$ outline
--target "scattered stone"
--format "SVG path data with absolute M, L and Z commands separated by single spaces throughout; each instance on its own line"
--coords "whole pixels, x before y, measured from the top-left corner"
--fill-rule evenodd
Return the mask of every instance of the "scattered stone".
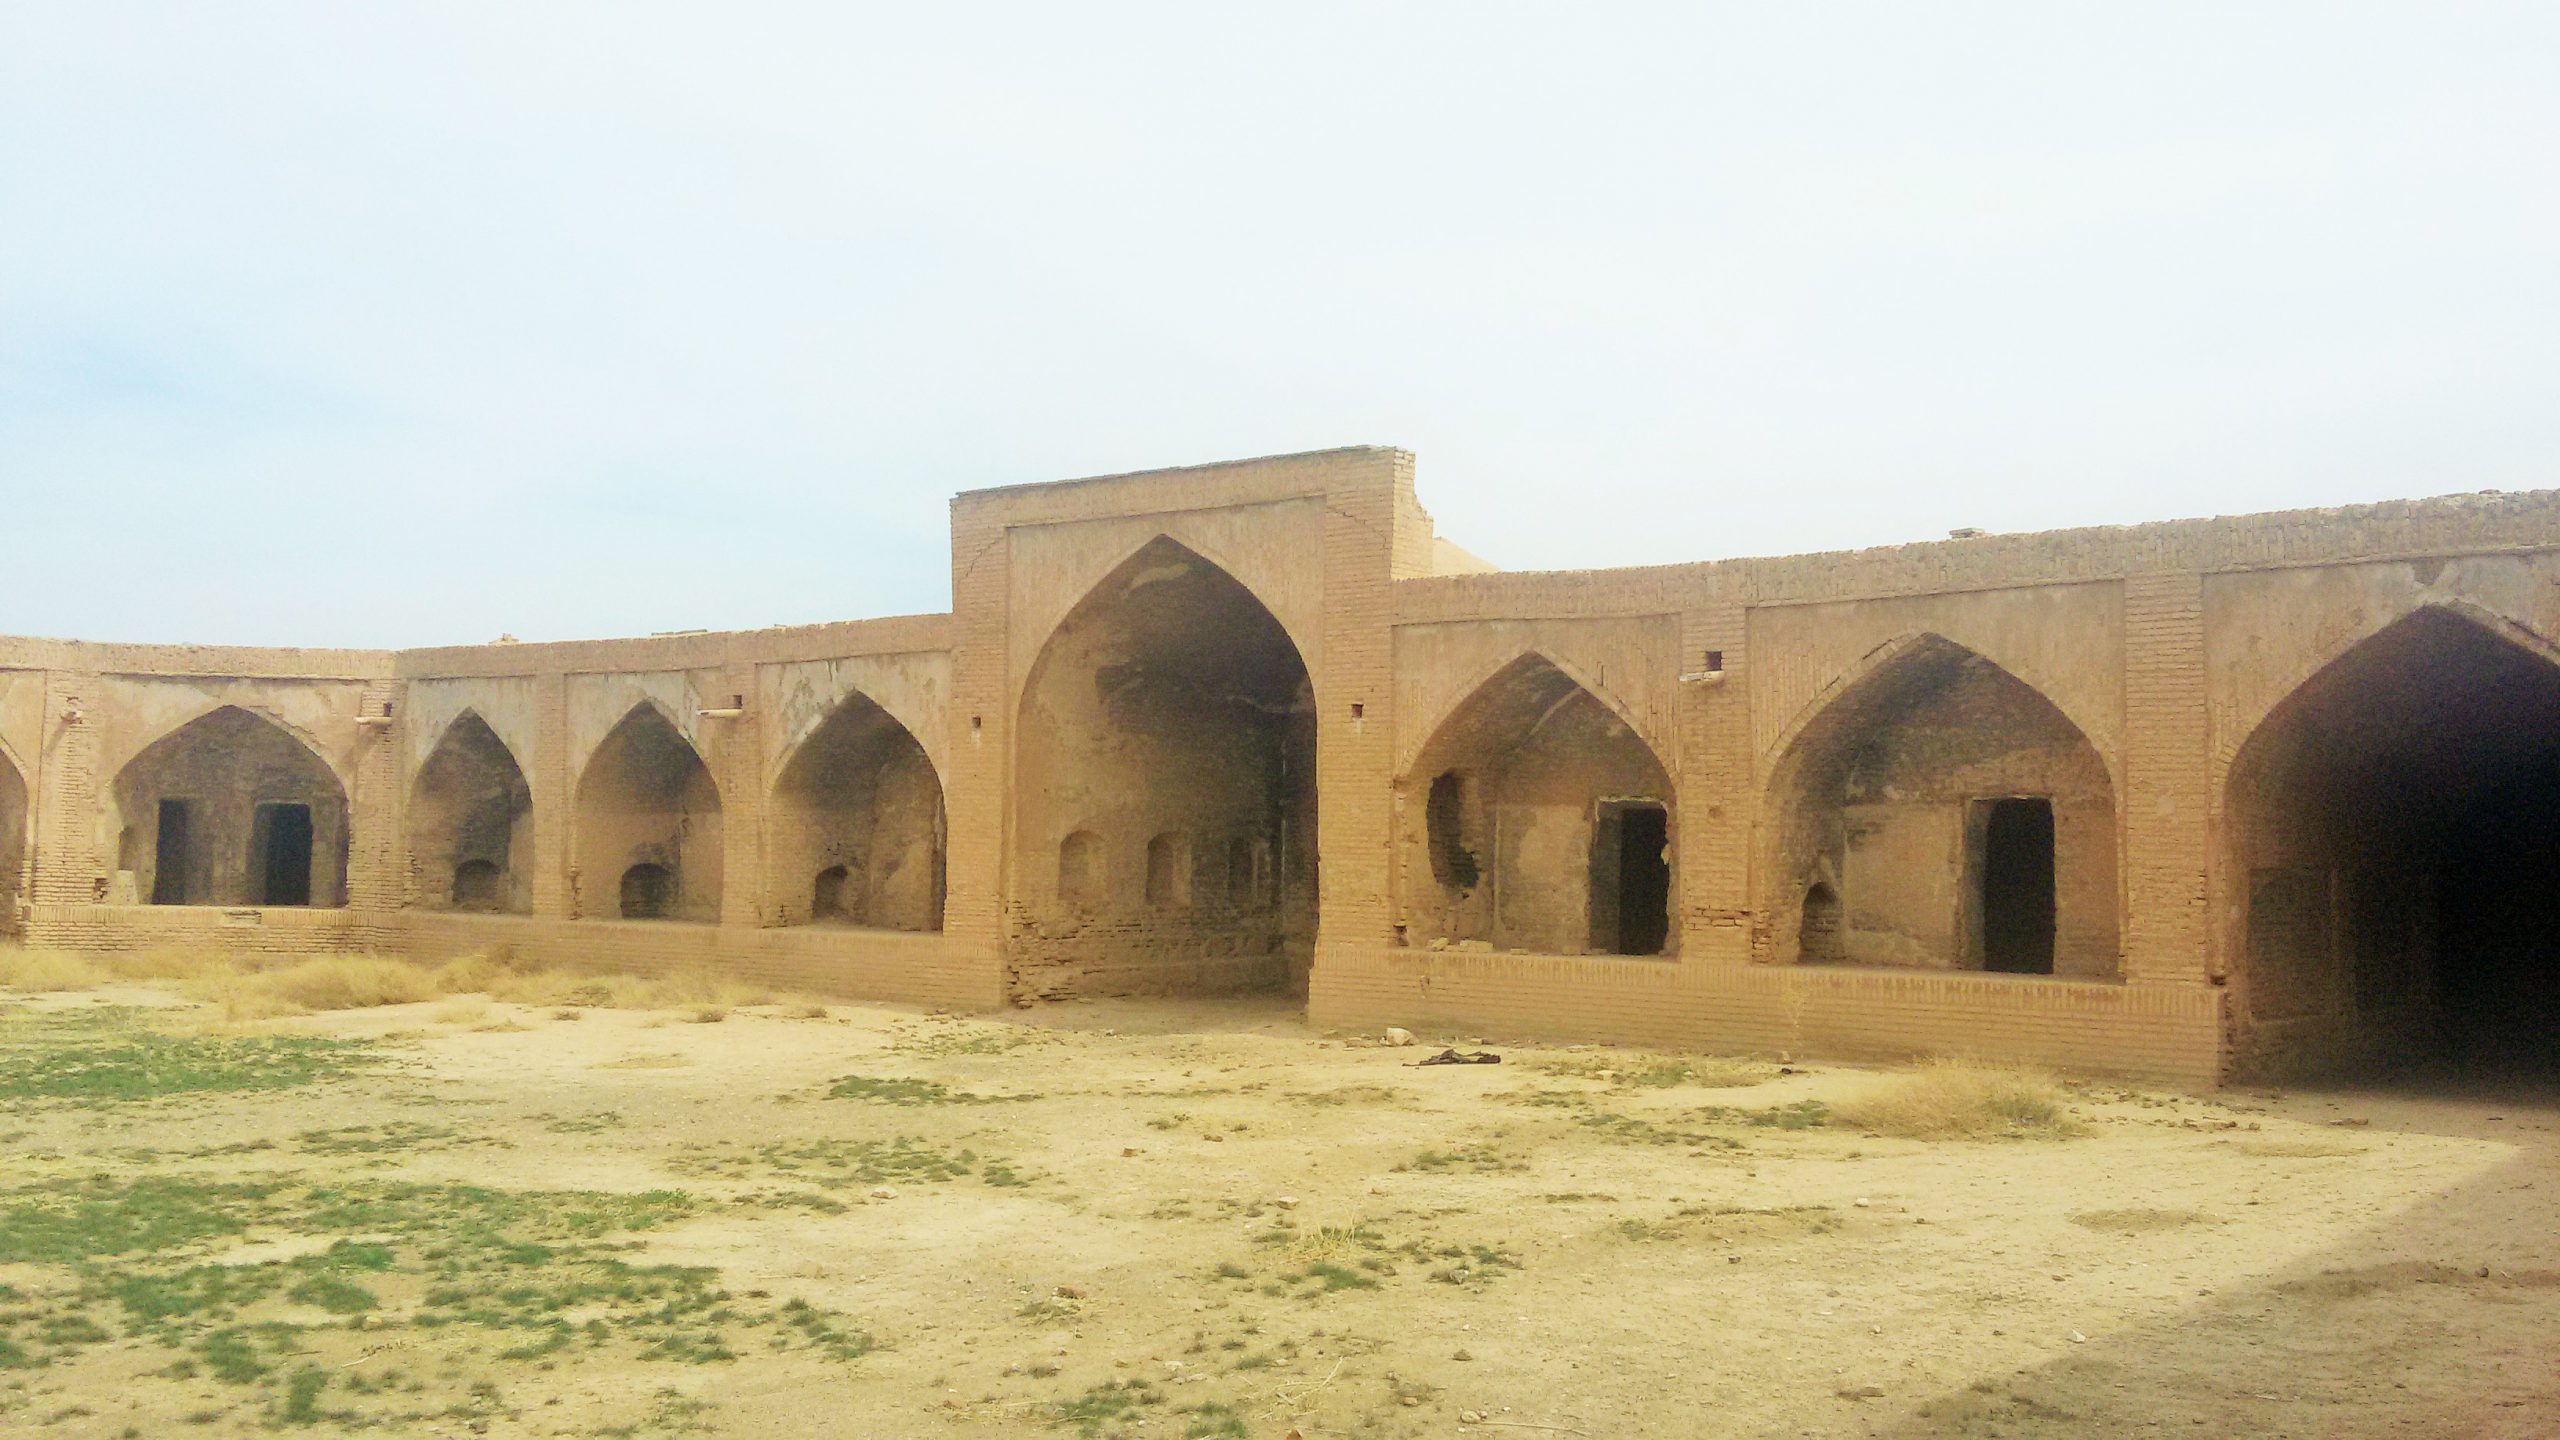
M 1839 1398 L 1857 1401 L 1869 1400 L 1882 1398 L 1886 1392 L 1880 1387 L 1872 1385 L 1862 1385 L 1853 1387 L 1847 1386 L 1840 1387 L 1834 1391 Z
M 1382 1037 L 1382 1043 L 1387 1046 L 1394 1047 L 1410 1046 L 1416 1043 L 1416 1038 L 1410 1031 L 1400 1027 L 1389 1027 Z
M 1459 1416 L 1459 1422 L 1463 1425 L 1471 1425 L 1480 1423 L 1486 1418 L 1482 1412 L 1474 1410 L 1463 1410 Z
M 1284 1210 L 1294 1210 L 1301 1203 L 1296 1196 L 1285 1196 L 1276 1197 L 1272 1203 L 1278 1208 Z
M 1452 1359 L 1461 1362 L 1471 1362 L 1474 1358 L 1468 1349 L 1462 1348 L 1454 1352 Z
M 888 1200 L 896 1198 L 896 1191 L 890 1187 L 884 1186 L 875 1186 L 868 1192 L 869 1198 L 877 1200 Z

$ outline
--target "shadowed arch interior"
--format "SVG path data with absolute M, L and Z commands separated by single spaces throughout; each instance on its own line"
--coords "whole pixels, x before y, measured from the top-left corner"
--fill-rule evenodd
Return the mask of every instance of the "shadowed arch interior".
M 1009 983 L 1017 996 L 1302 988 L 1312 958 L 1316 919 L 1315 714 L 1309 673 L 1284 628 L 1247 588 L 1213 563 L 1162 537 L 1124 561 L 1073 608 L 1045 643 L 1024 687 L 1016 736 Z M 1156 847 L 1156 892 L 1185 902 L 1149 904 L 1150 842 L 1179 834 L 1182 854 Z
M 2115 977 L 2120 974 L 2116 806 L 2107 766 L 2083 733 L 2046 697 L 1993 662 L 1941 636 L 1924 635 L 1904 643 L 1832 696 L 1795 736 L 1772 771 L 1762 883 L 1768 947 L 1785 960 Z
M 2226 782 L 2225 830 L 2238 914 L 2232 947 L 2247 1025 L 2241 1044 L 2245 1066 L 2259 1071 L 2314 1065 L 2392 1042 L 2441 1037 L 2463 1062 L 2552 1066 L 2560 1048 L 2560 669 L 2547 648 L 2444 607 L 2427 607 L 2383 628 L 2311 677 L 2274 708 L 2237 754 Z
M 155 904 L 341 906 L 346 903 L 348 836 L 346 793 L 329 765 L 291 732 L 265 715 L 227 705 L 197 718 L 136 754 L 117 776 L 112 793 L 121 824 L 117 867 L 132 874 L 132 896 Z
M 847 696 L 796 748 L 776 784 L 767 827 L 770 914 L 781 924 L 833 923 L 908 931 L 936 931 L 942 926 L 945 874 L 945 820 L 942 788 L 930 759 L 912 733 L 873 700 L 858 693 Z
M 530 788 L 512 751 L 478 713 L 466 710 L 449 724 L 412 784 L 410 815 L 413 903 L 421 907 L 523 914 L 531 911 L 532 832 Z
M 0 752 L 0 933 L 16 933 L 19 927 L 18 900 L 24 892 L 28 853 L 29 797 L 24 775 L 9 756 Z
M 634 707 L 598 745 L 578 783 L 575 800 L 575 911 L 584 916 L 717 921 L 720 911 L 723 863 L 721 802 L 710 772 L 693 746 L 660 709 L 646 702 Z
M 1658 954 L 1675 949 L 1670 858 L 1674 788 L 1660 759 L 1615 710 L 1544 656 L 1529 654 L 1516 659 L 1480 685 L 1440 726 L 1399 785 L 1400 921 L 1406 944 L 1480 945 L 1550 954 Z

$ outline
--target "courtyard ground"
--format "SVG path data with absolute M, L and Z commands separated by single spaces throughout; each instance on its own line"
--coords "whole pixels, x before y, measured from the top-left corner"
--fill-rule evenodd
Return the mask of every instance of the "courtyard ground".
M 0 1434 L 39 1436 L 334 1434 L 541 1436 L 1337 1436 L 2546 1435 L 2560 1431 L 2560 1118 L 2545 1098 L 2365 1093 L 2179 1095 L 2095 1083 L 2062 1088 L 2063 1111 L 1975 1138 L 1896 1138 L 1875 1099 L 1934 1077 L 1817 1063 L 1778 1065 L 1430 1034 L 1408 1049 L 1313 1032 L 1283 1004 L 1092 1003 L 984 1019 L 851 1005 L 630 1009 L 449 999 L 242 1023 L 161 985 L 0 996 Z M 1502 1064 L 1416 1066 L 1439 1046 L 1483 1043 Z

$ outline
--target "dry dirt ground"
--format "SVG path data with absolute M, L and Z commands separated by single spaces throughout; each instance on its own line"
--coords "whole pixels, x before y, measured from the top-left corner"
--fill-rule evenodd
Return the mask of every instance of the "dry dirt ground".
M 2560 1141 L 2550 1100 L 2232 1091 L 2209 1099 L 2077 1085 L 2072 1138 L 1916 1141 L 1859 1134 L 1826 1111 L 1889 1073 L 1818 1064 L 1791 1072 L 1595 1048 L 1501 1046 L 1502 1065 L 1415 1067 L 1428 1048 L 1370 1048 L 1312 1032 L 1282 1005 L 1085 1004 L 992 1021 L 859 1006 L 735 1010 L 713 1024 L 664 1013 L 427 1003 L 214 1030 L 165 991 L 0 998 L 0 1432 L 12 1436 L 227 1436 L 281 1432 L 520 1436 L 1331 1436 L 2548 1435 L 2560 1432 Z

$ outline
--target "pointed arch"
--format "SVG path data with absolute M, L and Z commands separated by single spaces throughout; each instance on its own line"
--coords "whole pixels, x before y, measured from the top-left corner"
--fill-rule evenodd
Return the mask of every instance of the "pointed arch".
M 1675 795 L 1668 767 L 1637 730 L 1627 711 L 1533 648 L 1498 666 L 1450 710 L 1398 781 L 1399 921 L 1407 944 L 1475 944 L 1553 954 L 1655 954 L 1676 951 L 1671 861 Z
M 1236 542 L 1240 537 L 1213 537 L 1176 521 L 1167 528 L 1128 532 L 1145 536 L 1090 559 L 1081 557 L 1054 577 L 1055 587 L 1022 597 L 1022 609 L 1013 616 L 1021 637 L 1043 636 L 1042 645 L 1077 611 L 1127 577 L 1171 556 L 1208 566 L 1243 591 L 1287 639 L 1311 674 L 1317 672 L 1322 643 L 1321 628 L 1302 595 L 1294 607 L 1287 592 L 1289 565 L 1268 544 L 1218 543 L 1221 538 Z M 1026 684 L 1039 651 L 1018 671 Z
M 2242 1021 L 2242 1066 L 2261 1073 L 2306 1068 L 2348 1053 L 2445 1034 L 2469 1057 L 2533 1049 L 2560 1020 L 2560 674 L 2560 650 L 2530 630 L 2476 606 L 2438 600 L 2418 605 L 2335 651 L 2272 705 L 2235 751 L 2221 791 L 2227 930 L 2222 938 Z
M 411 903 L 418 908 L 531 913 L 532 792 L 514 753 L 475 708 L 464 708 L 447 723 L 412 783 L 408 815 L 411 862 Z
M 348 802 L 339 775 L 306 737 L 263 711 L 221 704 L 166 732 L 125 762 L 109 791 L 119 826 L 118 870 L 132 874 L 132 895 L 156 904 L 344 906 L 348 847 Z
M 2460 597 L 2409 596 L 2357 631 L 2334 640 L 2293 670 L 2285 681 L 2267 691 L 2262 708 L 2237 722 L 2231 742 L 2224 750 L 2235 762 L 2256 733 L 2315 678 L 2378 637 L 2427 612 L 2437 612 L 2439 617 L 2466 621 L 2484 633 L 2507 641 L 2518 649 L 2560 665 L 2560 644 L 2513 617 Z
M 572 893 L 574 913 L 586 916 L 717 921 L 720 912 L 724 862 L 721 804 L 718 788 L 707 765 L 661 703 L 645 697 L 634 704 L 592 752 L 575 788 Z M 647 903 L 630 903 L 635 894 Z
M 2120 974 L 2119 820 L 2111 767 L 2081 729 L 2048 697 L 1992 660 L 1936 632 L 1915 632 L 1878 647 L 1824 690 L 1781 731 L 1763 798 L 1759 882 L 1762 950 L 1766 959 L 2018 971 L 2110 979 Z M 1839 928 L 1809 953 L 1802 932 L 1807 911 L 1827 917 L 1836 906 Z
M 1512 648 L 1498 659 L 1481 667 L 1450 691 L 1444 705 L 1435 715 L 1399 715 L 1399 726 L 1408 724 L 1423 738 L 1402 760 L 1401 769 L 1408 772 L 1420 767 L 1422 753 L 1469 706 L 1507 674 L 1525 665 L 1542 665 L 1563 675 L 1611 712 L 1626 729 L 1640 738 L 1660 759 L 1661 751 L 1631 705 L 1571 658 L 1533 644 L 1523 643 Z
M 944 900 L 945 820 L 941 780 L 919 739 L 889 711 L 861 691 L 850 691 L 788 754 L 779 770 L 767 812 L 768 914 L 785 926 L 822 921 L 909 931 L 940 930 Z
M 1315 711 L 1311 678 L 1297 646 L 1279 620 L 1246 585 L 1194 549 L 1160 535 L 1132 552 L 1067 610 L 1029 667 L 1014 731 L 1011 980 L 1016 994 L 1204 992 L 1303 985 L 1315 941 Z M 1199 885 L 1189 906 L 1148 908 L 1144 883 L 1148 843 L 1171 831 L 1189 836 L 1192 857 L 1255 856 L 1252 884 Z

